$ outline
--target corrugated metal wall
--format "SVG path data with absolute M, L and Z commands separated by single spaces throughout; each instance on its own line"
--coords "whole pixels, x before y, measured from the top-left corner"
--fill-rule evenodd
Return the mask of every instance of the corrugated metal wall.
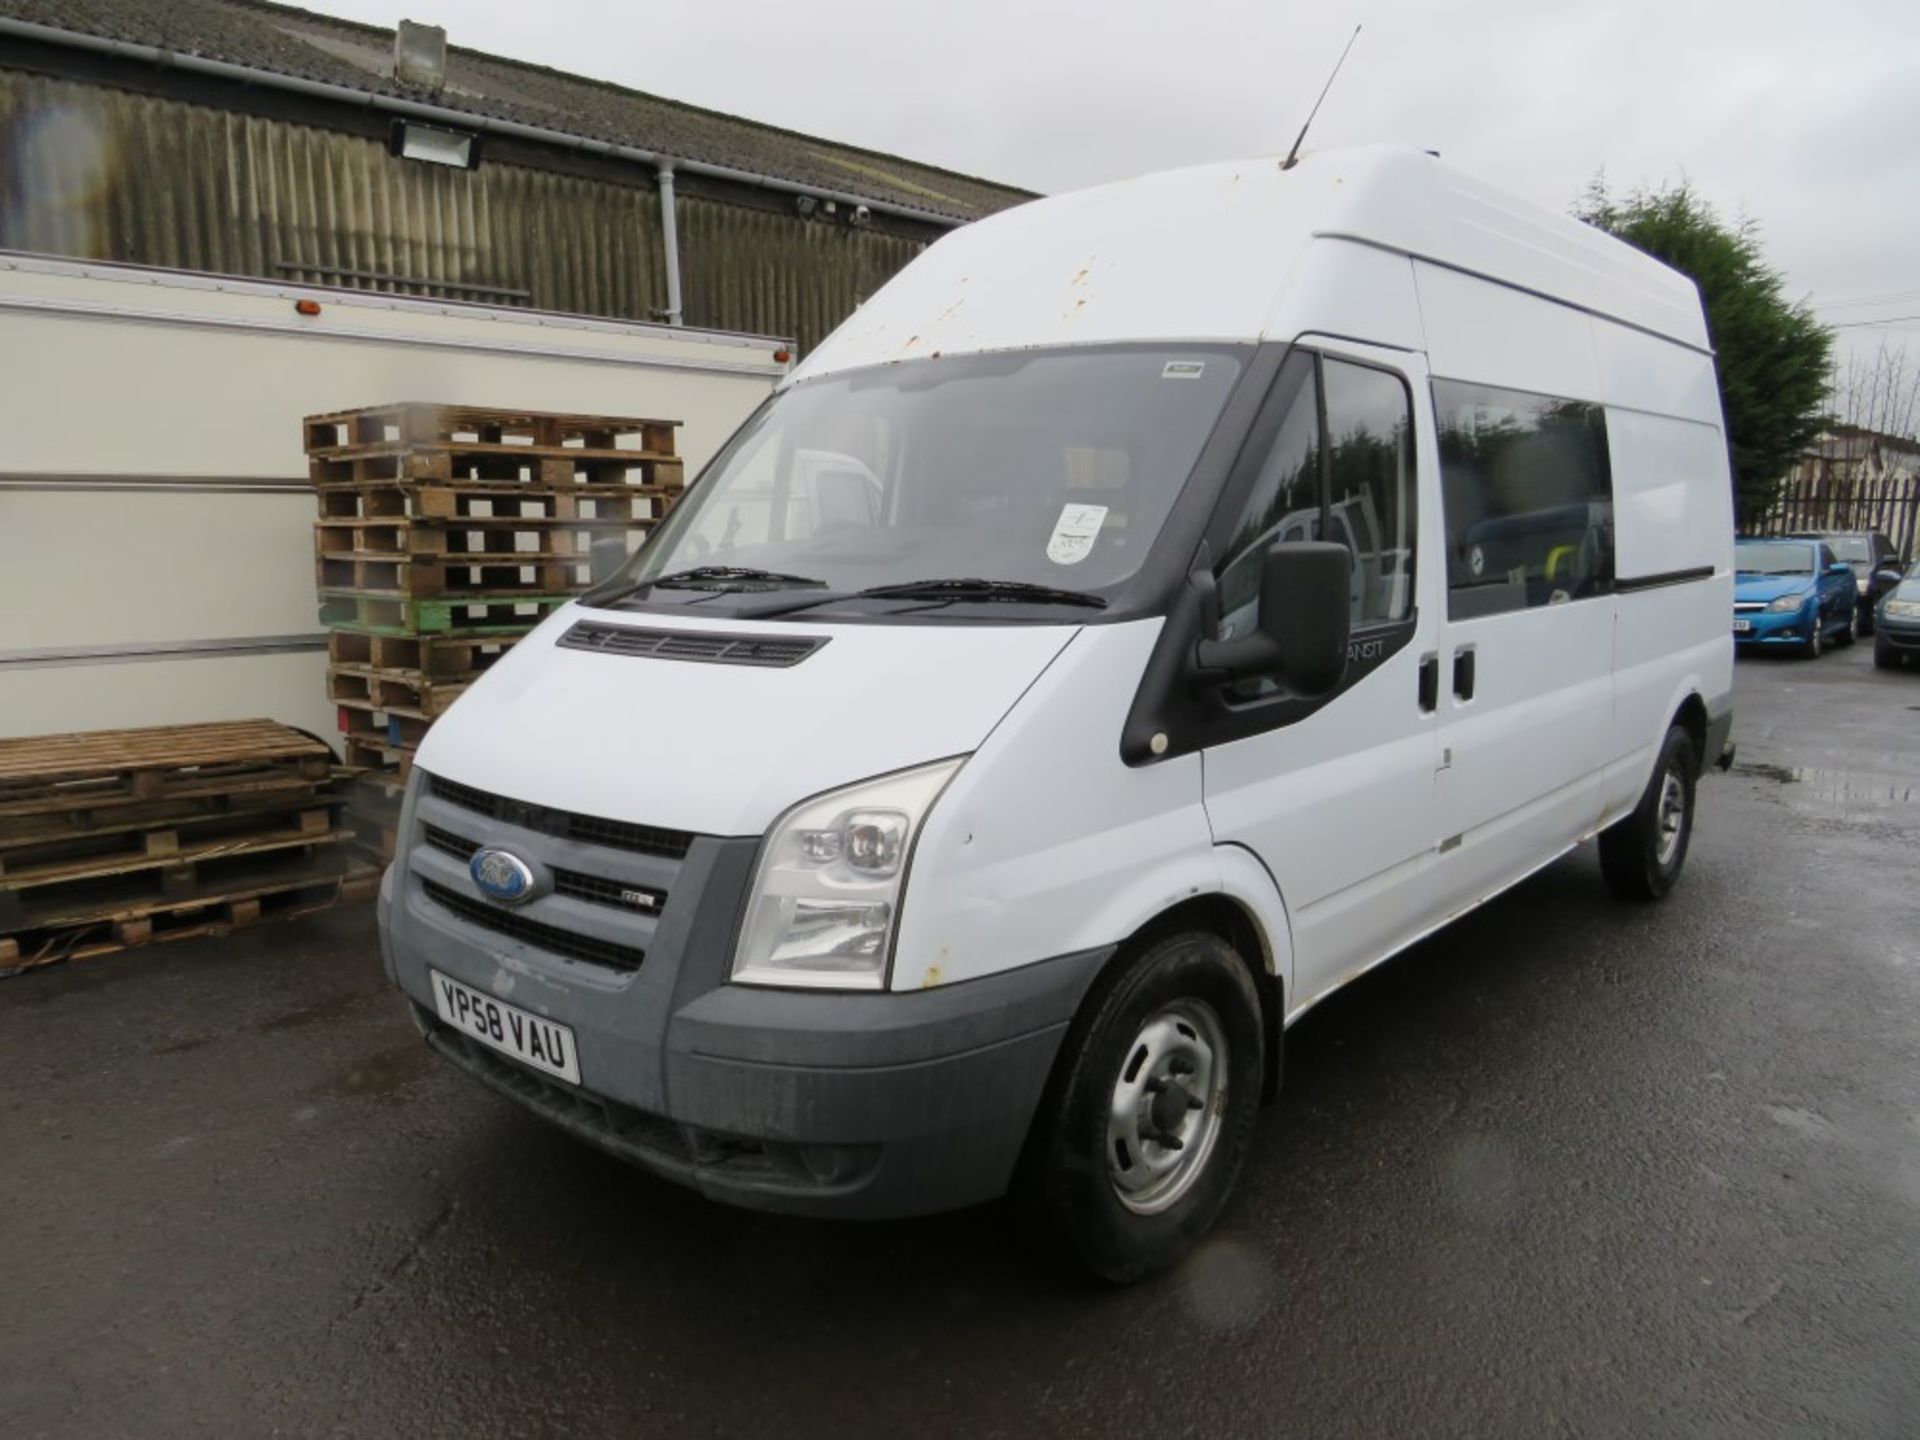
M 489 161 L 473 172 L 395 159 L 375 139 L 0 68 L 0 247 L 264 278 L 350 286 L 633 319 L 654 318 L 665 304 L 657 193 L 648 182 L 630 186 Z M 922 247 L 913 240 L 683 195 L 678 213 L 687 323 L 793 337 L 807 349 Z
M 807 350 L 925 246 L 916 241 L 827 220 L 804 222 L 790 216 L 746 209 L 699 197 L 681 195 L 678 210 L 684 301 L 689 322 L 719 328 L 793 336 Z

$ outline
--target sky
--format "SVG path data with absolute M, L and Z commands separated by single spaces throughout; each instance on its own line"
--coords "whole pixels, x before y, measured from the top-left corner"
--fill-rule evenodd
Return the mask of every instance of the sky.
M 1152 2 L 1063 0 L 807 0 L 781 5 L 732 0 L 304 0 L 307 8 L 391 27 L 400 16 L 445 26 L 452 42 L 1040 191 L 1057 191 L 1191 162 L 1286 151 L 1354 25 L 1364 30 L 1314 125 L 1308 148 L 1383 140 L 1414 143 L 1541 204 L 1564 209 L 1602 172 L 1616 191 L 1686 178 L 1727 216 L 1752 220 L 1791 294 L 1839 329 L 1842 353 L 1868 363 L 1882 342 L 1920 358 L 1920 0 L 1372 0 Z

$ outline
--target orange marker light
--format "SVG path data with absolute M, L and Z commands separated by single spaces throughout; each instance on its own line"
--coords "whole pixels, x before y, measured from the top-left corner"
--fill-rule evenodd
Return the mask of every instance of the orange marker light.
M 772 357 L 775 363 L 784 364 L 788 363 L 792 357 L 790 351 L 785 349 L 775 350 Z
M 299 299 L 295 304 L 296 312 L 304 316 L 316 316 L 320 314 L 322 308 L 319 302 L 311 299 Z

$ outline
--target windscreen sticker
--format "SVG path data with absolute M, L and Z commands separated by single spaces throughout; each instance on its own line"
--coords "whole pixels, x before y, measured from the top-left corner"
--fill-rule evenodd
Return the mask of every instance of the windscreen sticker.
M 1202 377 L 1205 367 L 1205 362 L 1195 361 L 1169 361 L 1163 366 L 1162 378 L 1187 379 L 1197 379 Z
M 1080 562 L 1090 553 L 1108 511 L 1107 506 L 1076 504 L 1065 504 L 1062 509 L 1046 548 L 1047 557 L 1056 564 L 1069 565 Z

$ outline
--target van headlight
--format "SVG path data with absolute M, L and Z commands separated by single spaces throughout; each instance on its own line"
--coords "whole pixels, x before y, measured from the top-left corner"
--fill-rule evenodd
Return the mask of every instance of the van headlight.
M 884 985 L 890 945 L 896 929 L 903 883 L 917 832 L 933 804 L 965 759 L 960 757 L 874 779 L 815 797 L 789 810 L 773 824 L 762 847 L 731 972 L 735 983 L 879 990 Z
M 1767 605 L 1767 610 L 1775 612 L 1791 612 L 1799 609 L 1813 597 L 1813 592 L 1794 592 L 1778 597 Z

